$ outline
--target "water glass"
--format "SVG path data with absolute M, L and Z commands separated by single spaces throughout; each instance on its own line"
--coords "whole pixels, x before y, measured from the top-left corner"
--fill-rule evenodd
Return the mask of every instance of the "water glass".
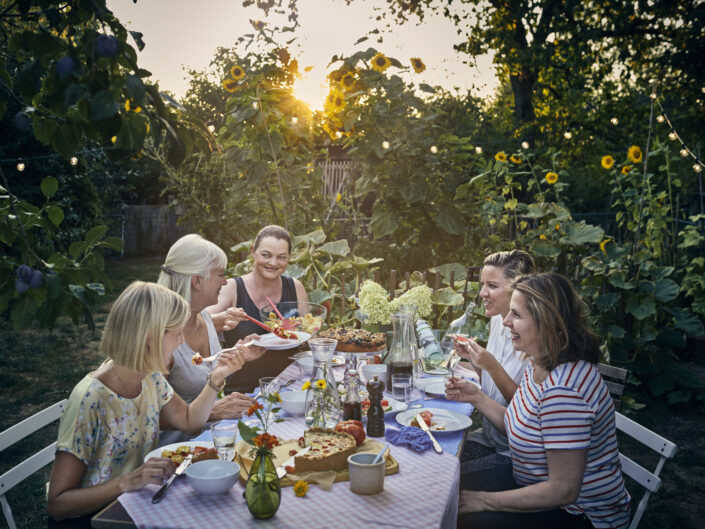
M 226 461 L 232 461 L 235 455 L 235 441 L 237 433 L 237 427 L 235 423 L 227 423 L 221 422 L 212 426 L 211 430 L 214 446 L 218 454 L 219 459 Z
M 392 387 L 392 396 L 395 400 L 404 401 L 405 397 L 405 388 L 411 386 L 412 386 L 412 378 L 411 374 L 403 373 L 395 373 L 391 375 Z
M 421 387 L 407 386 L 404 391 L 405 391 L 405 401 L 409 409 L 414 408 L 421 408 L 424 406 L 425 396 L 425 389 Z
M 281 386 L 281 383 L 278 377 L 264 377 L 259 379 L 260 387 L 260 395 L 265 401 L 263 404 L 267 413 L 267 420 L 274 414 L 268 411 L 271 407 L 270 403 L 266 401 L 266 397 L 273 394 L 278 392 Z

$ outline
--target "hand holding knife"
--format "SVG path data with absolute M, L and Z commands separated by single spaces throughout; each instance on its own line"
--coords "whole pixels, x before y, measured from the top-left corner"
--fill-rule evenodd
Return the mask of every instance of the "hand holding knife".
M 180 464 L 175 471 L 155 494 L 152 498 L 152 503 L 155 504 L 162 500 L 166 494 L 167 490 L 174 480 L 177 477 L 183 474 L 188 466 L 192 463 L 193 454 L 189 454 Z

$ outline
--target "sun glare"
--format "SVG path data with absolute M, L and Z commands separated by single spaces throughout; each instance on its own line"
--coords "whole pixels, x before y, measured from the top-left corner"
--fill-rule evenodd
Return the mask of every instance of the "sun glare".
M 294 82 L 293 87 L 294 96 L 299 100 L 307 104 L 311 110 L 323 110 L 324 105 L 328 90 L 325 80 L 316 75 L 311 72 L 309 72 Z

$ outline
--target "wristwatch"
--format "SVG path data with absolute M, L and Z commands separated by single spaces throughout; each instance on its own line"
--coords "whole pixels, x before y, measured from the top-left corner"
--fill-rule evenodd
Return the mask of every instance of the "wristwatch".
M 224 389 L 226 382 L 224 378 L 220 386 L 216 385 L 213 381 L 211 377 L 212 377 L 212 373 L 209 373 L 207 377 L 207 382 L 210 387 L 218 393 L 219 393 Z

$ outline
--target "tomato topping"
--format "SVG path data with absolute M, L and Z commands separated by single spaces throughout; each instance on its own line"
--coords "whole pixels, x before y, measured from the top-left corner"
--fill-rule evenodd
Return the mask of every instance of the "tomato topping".
M 388 406 L 389 404 L 388 400 L 385 399 L 381 401 L 381 405 L 384 407 Z
M 294 471 L 294 467 L 288 465 L 284 467 L 287 473 L 290 473 Z
M 297 450 L 293 449 L 292 448 L 289 452 L 289 456 L 293 456 L 297 454 L 298 452 Z

